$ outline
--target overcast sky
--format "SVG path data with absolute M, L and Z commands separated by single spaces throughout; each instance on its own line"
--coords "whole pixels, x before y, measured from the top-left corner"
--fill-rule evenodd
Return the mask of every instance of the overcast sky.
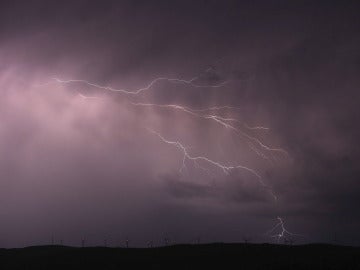
M 202 242 L 237 242 L 247 238 L 254 242 L 276 242 L 274 235 L 281 233 L 281 225 L 270 231 L 281 217 L 296 243 L 324 242 L 360 245 L 360 199 L 359 112 L 360 30 L 358 1 L 212 1 L 0 1 L 0 247 L 48 244 L 53 237 L 58 244 L 80 245 L 83 238 L 87 245 L 102 245 L 105 238 L 109 245 L 124 245 L 127 238 L 132 246 L 145 246 L 149 240 L 160 246 L 167 237 L 174 243 L 193 242 L 200 238 Z M 127 94 L 142 88 L 147 88 L 139 94 Z M 202 109 L 229 106 L 218 110 Z M 160 106 L 176 104 L 183 107 Z M 242 166 L 236 169 L 222 169 L 231 167 Z

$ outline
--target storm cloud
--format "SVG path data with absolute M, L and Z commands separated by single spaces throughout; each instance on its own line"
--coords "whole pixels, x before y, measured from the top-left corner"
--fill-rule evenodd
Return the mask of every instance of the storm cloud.
M 2 1 L 0 8 L 0 200 L 0 246 L 9 247 L 50 243 L 51 239 L 78 246 L 84 238 L 87 245 L 101 245 L 106 238 L 110 245 L 122 245 L 127 238 L 133 246 L 144 246 L 150 239 L 160 246 L 166 236 L 174 242 L 192 242 L 199 238 L 205 242 L 219 241 L 236 242 L 246 237 L 261 242 L 275 240 L 265 233 L 276 224 L 278 215 L 285 220 L 287 229 L 302 236 L 295 237 L 296 242 L 339 241 L 344 244 L 359 244 L 360 215 L 356 208 L 360 203 L 358 127 L 359 97 L 360 40 L 357 13 L 359 6 L 356 2 L 302 1 L 241 1 L 156 1 L 143 3 L 135 1 L 77 1 L 66 3 L 47 1 Z M 256 142 L 234 132 L 211 119 L 200 118 L 181 110 L 155 106 L 135 105 L 141 103 L 176 104 L 196 109 L 227 105 L 236 108 L 223 111 L 222 117 L 239 119 L 239 128 L 270 147 L 284 149 L 288 154 L 266 151 L 266 158 L 262 157 Z M 181 142 L 193 156 L 203 155 L 228 166 L 239 164 L 253 169 L 261 175 L 261 181 L 248 170 L 232 170 L 226 173 L 205 163 L 194 164 L 189 159 L 182 170 L 183 152 L 174 145 L 165 143 L 152 130 L 158 132 L 168 140 Z M 189 81 L 196 76 L 195 84 L 208 87 L 195 87 L 189 84 L 160 81 L 139 97 L 100 89 L 82 82 L 60 83 L 53 78 L 84 80 L 103 86 L 132 91 L 145 87 L 157 77 L 177 78 Z M 248 129 L 261 125 L 269 129 Z M 222 87 L 210 87 L 225 82 Z

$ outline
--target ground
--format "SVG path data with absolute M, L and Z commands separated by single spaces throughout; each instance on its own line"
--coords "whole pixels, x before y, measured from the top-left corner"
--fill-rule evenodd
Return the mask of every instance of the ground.
M 217 244 L 189 245 L 179 245 L 156 248 L 140 249 L 112 248 L 98 247 L 80 248 L 60 246 L 41 246 L 18 249 L 0 249 L 0 269 L 118 269 L 138 266 L 153 269 L 197 269 L 201 268 L 236 269 L 350 269 L 360 269 L 360 248 L 317 244 L 297 246 L 293 246 L 262 244 Z

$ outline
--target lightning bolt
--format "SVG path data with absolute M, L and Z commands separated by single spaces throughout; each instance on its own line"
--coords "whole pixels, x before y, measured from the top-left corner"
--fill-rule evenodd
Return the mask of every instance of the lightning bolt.
M 236 127 L 232 123 L 242 124 L 246 128 L 250 130 L 268 130 L 269 128 L 261 126 L 251 127 L 249 125 L 241 123 L 239 120 L 232 118 L 225 118 L 218 114 L 201 114 L 201 112 L 222 110 L 225 109 L 239 109 L 238 107 L 226 106 L 213 107 L 202 109 L 195 109 L 175 104 L 165 104 L 139 103 L 130 102 L 132 105 L 139 106 L 157 107 L 180 110 L 193 116 L 214 121 L 226 128 L 231 130 L 250 141 L 249 146 L 255 153 L 264 158 L 270 160 L 269 156 L 254 146 L 254 144 L 266 151 L 273 152 L 277 152 L 287 156 L 288 154 L 284 149 L 278 148 L 273 148 L 265 144 L 254 136 L 252 136 Z M 158 77 L 150 82 L 147 86 L 133 91 L 122 89 L 118 89 L 108 86 L 104 86 L 84 80 L 64 80 L 57 78 L 53 78 L 55 82 L 63 84 L 76 83 L 80 83 L 100 89 L 130 95 L 138 95 L 143 92 L 149 90 L 157 83 L 161 81 L 166 81 L 172 83 L 178 83 L 190 85 L 190 86 L 200 88 L 218 88 L 223 86 L 230 81 L 223 81 L 222 83 L 213 85 L 200 85 L 193 83 L 200 78 L 198 77 L 193 77 L 192 79 L 188 80 L 174 78 Z M 80 94 L 82 97 L 86 98 L 84 95 Z
M 222 170 L 225 174 L 229 174 L 229 171 L 235 169 L 243 169 L 249 172 L 255 176 L 259 179 L 261 179 L 261 177 L 258 172 L 252 169 L 245 166 L 238 165 L 232 166 L 226 166 L 220 163 L 203 156 L 193 156 L 189 154 L 186 148 L 180 142 L 176 141 L 170 141 L 166 139 L 159 133 L 151 129 L 148 129 L 150 132 L 156 134 L 163 142 L 174 146 L 183 152 L 183 167 L 185 167 L 186 166 L 184 162 L 187 159 L 195 162 L 200 161 L 204 161 Z M 264 184 L 263 181 L 262 184 Z
M 199 88 L 218 88 L 223 86 L 229 82 L 230 81 L 224 81 L 218 84 L 204 85 L 197 84 L 194 82 L 200 78 L 198 77 L 193 77 L 193 78 L 189 80 L 174 78 L 158 77 L 153 80 L 146 86 L 142 88 L 132 91 L 125 89 L 117 89 L 110 86 L 104 86 L 84 80 L 63 80 L 56 77 L 53 77 L 55 78 L 51 78 L 56 81 L 55 82 L 63 84 L 78 83 L 82 83 L 95 88 L 109 91 L 114 92 L 116 92 L 128 95 L 137 95 L 141 94 L 141 93 L 149 90 L 156 84 L 162 81 L 164 81 L 172 83 L 188 85 L 192 87 Z
M 209 120 L 214 121 L 218 124 L 224 127 L 233 131 L 237 134 L 245 138 L 250 142 L 254 143 L 258 146 L 264 150 L 271 152 L 278 152 L 287 155 L 289 154 L 283 149 L 279 148 L 273 148 L 266 145 L 255 137 L 251 136 L 243 131 L 237 128 L 233 125 L 228 122 L 236 122 L 241 123 L 237 119 L 229 118 L 225 118 L 221 116 L 214 114 L 202 114 L 196 113 L 193 109 L 179 105 L 173 104 L 166 104 L 162 105 L 150 103 L 135 103 L 131 102 L 132 105 L 139 106 L 155 107 L 164 108 L 168 108 L 182 111 L 191 115 L 195 117 Z M 264 158 L 268 159 L 268 156 L 264 153 L 257 150 L 251 143 L 251 148 L 259 155 Z M 262 129 L 266 129 L 265 127 L 261 127 Z
M 227 166 L 219 162 L 213 160 L 205 156 L 194 156 L 190 154 L 185 146 L 178 141 L 170 141 L 166 139 L 159 133 L 153 130 L 148 128 L 147 130 L 152 133 L 158 136 L 161 140 L 163 142 L 167 144 L 172 145 L 178 149 L 183 153 L 182 165 L 179 171 L 181 173 L 186 166 L 186 160 L 194 162 L 194 165 L 201 168 L 197 162 L 202 161 L 219 169 L 227 176 L 230 172 L 230 171 L 239 169 L 244 170 L 250 173 L 257 178 L 259 182 L 264 188 L 268 189 L 275 200 L 277 200 L 277 196 L 273 192 L 270 187 L 263 182 L 262 178 L 259 173 L 255 170 L 251 168 L 241 165 L 235 165 Z
M 275 159 L 274 154 L 278 153 L 286 157 L 288 156 L 288 152 L 281 148 L 277 148 L 267 145 L 257 138 L 244 131 L 243 129 L 250 131 L 268 131 L 270 128 L 263 126 L 251 126 L 234 118 L 223 117 L 222 112 L 226 110 L 241 110 L 242 108 L 227 105 L 204 108 L 193 108 L 177 104 L 160 104 L 152 103 L 134 102 L 127 100 L 133 106 L 160 108 L 180 111 L 189 115 L 195 118 L 214 122 L 224 128 L 233 132 L 247 142 L 250 149 L 254 151 L 258 156 L 268 160 Z M 148 128 L 147 130 L 158 137 L 161 142 L 172 146 L 179 150 L 182 154 L 182 163 L 179 172 L 182 173 L 187 169 L 186 162 L 192 162 L 195 168 L 200 169 L 209 174 L 211 173 L 208 167 L 216 168 L 226 175 L 235 170 L 242 170 L 247 172 L 257 179 L 261 186 L 268 191 L 276 203 L 278 199 L 275 193 L 263 180 L 259 172 L 246 166 L 238 164 L 227 165 L 202 155 L 193 155 L 189 152 L 189 148 L 184 146 L 180 141 L 167 139 L 158 132 Z M 80 83 L 101 90 L 122 94 L 126 97 L 137 97 L 150 90 L 161 82 L 165 82 L 175 84 L 180 84 L 195 88 L 221 88 L 231 81 L 225 80 L 217 84 L 202 84 L 198 83 L 201 77 L 197 76 L 188 80 L 176 78 L 159 77 L 154 79 L 144 87 L 135 90 L 119 89 L 102 85 L 85 80 L 76 79 L 66 80 L 54 77 L 52 81 L 39 86 L 45 86 L 56 83 L 59 84 L 69 84 Z M 298 235 L 288 231 L 285 227 L 285 224 L 282 217 L 277 217 L 277 224 L 268 232 L 272 238 L 276 238 L 278 242 L 282 239 L 287 239 L 293 236 Z M 83 99 L 99 99 L 99 97 L 82 95 L 79 91 L 79 96 Z M 273 234 L 277 229 L 280 232 Z M 212 70 L 206 70 L 207 73 Z
M 278 222 L 276 224 L 268 233 L 270 236 L 271 237 L 276 239 L 278 243 L 279 243 L 281 239 L 284 239 L 286 241 L 291 241 L 291 237 L 296 236 L 302 236 L 302 237 L 304 236 L 300 234 L 296 234 L 289 231 L 285 228 L 285 223 L 281 217 L 277 217 Z M 272 234 L 276 231 L 278 231 L 278 233 Z

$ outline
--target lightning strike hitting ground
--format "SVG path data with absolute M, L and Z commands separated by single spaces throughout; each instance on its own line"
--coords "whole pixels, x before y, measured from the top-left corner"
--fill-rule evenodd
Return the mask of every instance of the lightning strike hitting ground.
M 270 234 L 279 229 L 279 233 L 278 233 L 274 235 L 270 235 L 270 237 L 277 239 L 278 244 L 282 238 L 283 239 L 286 241 L 291 241 L 291 237 L 294 236 L 301 236 L 303 235 L 295 234 L 290 232 L 285 228 L 285 224 L 282 218 L 281 217 L 277 217 L 278 223 L 267 233 Z
M 196 118 L 212 121 L 229 130 L 246 140 L 249 147 L 252 150 L 259 156 L 268 160 L 272 159 L 276 160 L 275 153 L 279 153 L 287 158 L 288 154 L 284 149 L 271 147 L 267 145 L 258 139 L 239 128 L 236 126 L 241 126 L 245 129 L 250 130 L 268 131 L 269 127 L 259 126 L 251 126 L 234 118 L 223 117 L 220 112 L 224 110 L 241 110 L 241 108 L 230 106 L 215 106 L 207 108 L 198 109 L 192 108 L 178 104 L 162 104 L 135 102 L 129 101 L 129 104 L 136 106 L 161 108 L 180 111 L 190 115 Z M 227 175 L 233 170 L 242 170 L 246 171 L 256 178 L 263 188 L 267 190 L 271 195 L 276 203 L 278 199 L 277 196 L 270 186 L 264 182 L 259 172 L 252 168 L 238 164 L 232 165 L 226 165 L 202 155 L 193 155 L 189 153 L 188 148 L 178 141 L 170 141 L 157 132 L 148 127 L 148 131 L 157 136 L 164 144 L 172 145 L 182 152 L 183 156 L 182 160 L 182 164 L 179 170 L 180 173 L 187 169 L 186 164 L 187 160 L 193 162 L 194 167 L 202 170 L 211 176 L 209 166 L 218 169 Z M 158 77 L 150 82 L 146 87 L 131 91 L 126 89 L 118 89 L 108 86 L 104 86 L 84 80 L 64 80 L 57 78 L 53 78 L 54 82 L 47 83 L 42 85 L 43 86 L 56 83 L 65 84 L 80 83 L 97 89 L 120 93 L 129 96 L 136 97 L 151 89 L 158 83 L 162 81 L 170 83 L 187 85 L 196 88 L 220 88 L 230 81 L 224 81 L 218 84 L 208 85 L 203 85 L 195 83 L 200 77 L 194 77 L 189 80 L 174 78 Z M 287 230 L 281 217 L 277 217 L 278 222 L 269 232 L 269 234 L 280 228 L 280 233 L 273 235 L 269 235 L 273 238 L 276 238 L 278 242 L 282 239 L 286 240 L 291 236 L 297 236 Z M 92 96 L 86 96 L 80 93 L 79 96 L 84 99 L 97 99 L 100 97 Z

